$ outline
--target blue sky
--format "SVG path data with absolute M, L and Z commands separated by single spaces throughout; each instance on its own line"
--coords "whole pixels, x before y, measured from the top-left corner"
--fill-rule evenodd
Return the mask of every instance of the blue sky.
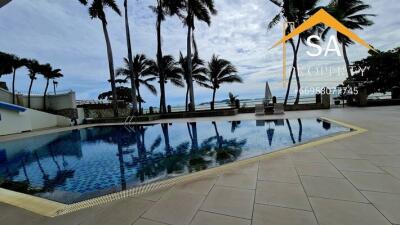
M 59 83 L 59 90 L 73 89 L 77 94 L 78 99 L 97 99 L 98 94 L 109 89 L 108 78 L 108 68 L 105 44 L 100 22 L 96 20 L 91 20 L 87 13 L 87 9 L 80 5 L 77 0 L 60 1 L 48 0 L 14 0 L 6 6 L 0 9 L 0 51 L 13 53 L 21 57 L 38 59 L 42 63 L 50 63 L 57 68 L 61 68 L 65 76 Z M 218 15 L 213 17 L 211 27 L 198 22 L 195 31 L 201 57 L 208 61 L 214 53 L 233 62 L 237 67 L 245 83 L 223 86 L 217 93 L 217 99 L 225 99 L 230 91 L 242 98 L 254 98 L 263 96 L 265 81 L 270 81 L 273 95 L 282 96 L 284 90 L 282 84 L 282 47 L 269 49 L 282 35 L 281 24 L 270 30 L 266 29 L 267 24 L 280 9 L 266 0 L 215 0 Z M 385 50 L 400 46 L 398 13 L 400 9 L 399 0 L 364 0 L 373 7 L 367 12 L 376 14 L 373 26 L 361 31 L 356 31 L 357 34 L 378 49 Z M 154 4 L 156 0 L 131 0 L 129 11 L 134 53 L 145 53 L 148 57 L 155 58 L 156 48 L 155 16 L 148 6 Z M 178 57 L 180 51 L 186 53 L 186 30 L 177 18 L 167 18 L 162 27 L 163 41 L 163 52 Z M 119 17 L 111 11 L 107 11 L 111 39 L 116 67 L 122 66 L 122 58 L 126 56 L 126 43 L 123 17 Z M 299 66 L 336 66 L 343 65 L 343 59 L 336 56 L 315 59 L 306 55 L 307 46 L 302 45 L 299 54 Z M 345 75 L 343 74 L 331 79 L 324 77 L 302 77 L 303 87 L 335 86 Z M 183 105 L 185 90 L 167 85 L 167 102 L 173 105 Z M 21 69 L 17 75 L 17 89 L 25 93 L 28 88 L 29 82 L 26 69 Z M 350 61 L 357 60 L 367 55 L 366 49 L 356 44 L 348 49 Z M 197 103 L 209 101 L 212 94 L 210 90 L 195 86 Z M 158 104 L 159 99 L 143 89 L 143 94 L 148 106 Z M 40 78 L 34 83 L 33 92 L 43 93 L 45 82 Z M 0 78 L 10 85 L 10 76 Z M 288 47 L 288 65 L 291 60 L 291 51 Z M 123 0 L 118 0 L 118 4 L 121 8 Z

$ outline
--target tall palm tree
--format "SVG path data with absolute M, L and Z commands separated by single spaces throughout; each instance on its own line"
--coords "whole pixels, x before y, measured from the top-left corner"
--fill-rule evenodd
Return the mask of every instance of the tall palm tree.
M 113 97 L 112 102 L 114 114 L 115 117 L 118 117 L 117 93 L 116 89 L 114 69 L 113 54 L 109 36 L 107 28 L 107 19 L 104 10 L 107 7 L 111 8 L 115 12 L 119 15 L 122 15 L 115 1 L 116 0 L 93 0 L 89 8 L 89 14 L 92 19 L 98 18 L 101 21 L 106 43 L 109 66 L 110 81 L 111 85 L 112 93 Z M 87 5 L 89 1 L 85 0 L 79 0 L 82 4 Z
M 181 16 L 181 9 L 183 8 L 183 4 L 182 0 L 156 0 L 156 5 L 150 7 L 156 15 L 157 17 L 156 27 L 157 31 L 157 65 L 159 65 L 158 69 L 159 69 L 158 73 L 160 86 L 160 112 L 165 114 L 166 110 L 165 85 L 165 76 L 163 73 L 163 66 L 164 68 L 163 61 L 162 45 L 161 34 L 161 27 L 162 23 L 166 18 L 167 15 L 170 16 L 176 15 Z
M 171 55 L 162 56 L 161 65 L 157 62 L 152 61 L 150 68 L 151 73 L 156 76 L 159 77 L 160 83 L 160 92 L 162 92 L 164 87 L 165 87 L 165 84 L 169 81 L 174 85 L 178 87 L 184 87 L 183 77 L 181 75 L 181 71 L 178 65 L 178 64 Z M 161 97 L 159 98 L 163 98 L 165 99 L 160 101 L 160 113 L 164 113 L 167 112 L 163 110 L 163 103 L 166 104 L 165 95 L 165 90 L 164 88 L 164 93 L 161 93 Z M 164 76 L 161 80 L 160 76 Z
M 28 68 L 29 74 L 28 74 L 30 79 L 30 83 L 28 93 L 28 108 L 32 107 L 31 106 L 31 92 L 34 80 L 38 79 L 37 78 L 36 75 L 41 72 L 42 68 L 38 61 L 36 60 L 28 60 L 26 67 Z
M 12 97 L 13 95 L 12 103 L 15 104 L 15 83 L 16 73 L 17 69 L 22 68 L 20 67 L 26 66 L 27 62 L 27 60 L 26 59 L 22 59 L 14 55 L 12 55 L 12 59 L 11 63 L 13 72 L 12 85 Z
M 284 33 L 288 34 L 292 31 L 294 27 L 298 27 L 306 20 L 316 12 L 321 7 L 317 7 L 318 0 L 270 0 L 272 3 L 281 8 L 281 10 L 272 20 L 267 27 L 270 29 L 276 25 L 282 20 L 293 23 L 293 26 L 288 26 Z M 300 95 L 300 82 L 298 68 L 298 53 L 301 41 L 304 43 L 309 36 L 318 32 L 321 32 L 322 25 L 317 25 L 309 30 L 300 34 L 296 44 L 292 37 L 289 41 L 291 46 L 294 54 L 292 67 L 290 75 L 284 103 L 285 106 L 288 100 L 289 94 L 291 88 L 291 84 L 293 73 L 295 73 L 297 85 L 297 91 L 296 98 L 294 103 L 297 104 L 299 103 Z
M 199 84 L 200 85 L 201 85 L 207 80 L 206 73 L 207 70 L 204 66 L 204 60 L 200 59 L 197 53 L 194 54 L 191 60 L 192 64 L 192 68 L 191 72 L 192 76 L 190 79 L 189 75 L 190 73 L 188 68 L 188 64 L 187 57 L 183 57 L 182 53 L 180 53 L 179 65 L 180 67 L 180 74 L 184 77 L 187 86 L 185 103 L 185 110 L 188 111 L 188 98 L 190 90 L 190 81 L 193 80 Z
M 137 114 L 137 100 L 135 84 L 135 76 L 133 72 L 133 63 L 132 48 L 130 36 L 130 30 L 128 16 L 128 0 L 124 0 L 125 18 L 126 37 L 127 41 L 128 58 L 130 70 L 131 89 L 132 101 L 133 108 L 132 109 L 132 113 L 133 115 Z
M 373 21 L 367 18 L 375 14 L 366 14 L 361 12 L 370 8 L 370 5 L 364 3 L 360 0 L 332 0 L 327 7 L 327 11 L 340 22 L 345 26 L 350 29 L 354 30 L 358 29 L 361 30 L 365 27 L 373 25 Z M 337 38 L 339 42 L 342 46 L 343 56 L 345 61 L 348 77 L 351 77 L 350 65 L 346 49 L 348 45 L 354 44 L 354 42 L 346 36 L 337 31 Z M 322 35 L 324 40 L 326 35 L 330 29 L 328 26 Z
M 6 53 L 0 52 L 0 78 L 4 75 L 11 74 L 13 72 L 12 63 L 12 57 L 11 55 Z
M 153 60 L 147 59 L 145 55 L 141 54 L 136 54 L 133 60 L 133 66 L 131 67 L 128 59 L 124 57 L 125 67 L 117 68 L 116 73 L 117 76 L 125 76 L 126 79 L 131 78 L 132 71 L 131 73 L 129 68 L 133 68 L 134 80 L 135 83 L 130 85 L 136 89 L 139 106 L 139 111 L 140 115 L 143 112 L 142 107 L 142 103 L 144 101 L 141 95 L 140 88 L 141 85 L 145 86 L 152 94 L 157 95 L 157 91 L 154 85 L 149 83 L 157 79 L 156 78 L 151 71 L 151 65 L 154 65 L 155 63 Z
M 46 98 L 48 89 L 50 82 L 50 80 L 53 80 L 57 78 L 63 77 L 63 74 L 61 73 L 61 69 L 53 69 L 51 65 L 49 64 L 44 64 L 46 65 L 42 65 L 42 69 L 41 73 L 46 80 L 46 84 L 43 97 L 43 108 L 45 111 L 47 107 L 46 104 Z
M 236 74 L 237 70 L 233 64 L 227 60 L 223 59 L 222 59 L 215 55 L 213 55 L 211 60 L 208 64 L 207 71 L 207 78 L 208 78 L 206 82 L 202 84 L 205 87 L 212 89 L 213 91 L 211 106 L 211 110 L 214 110 L 214 108 L 216 92 L 220 87 L 223 83 L 232 83 L 237 82 L 241 83 L 242 79 Z
M 188 30 L 187 35 L 187 74 L 188 80 L 187 78 L 188 87 L 190 94 L 190 106 L 191 104 L 190 110 L 195 112 L 195 101 L 194 94 L 192 72 L 193 68 L 192 57 L 191 59 L 192 53 L 191 49 L 192 45 L 192 40 L 195 46 L 194 32 L 195 26 L 195 18 L 206 23 L 210 26 L 211 22 L 211 14 L 214 15 L 218 13 L 214 6 L 214 0 L 185 0 L 186 8 L 186 13 L 187 13 L 185 21 Z M 197 51 L 196 46 L 195 48 L 195 54 Z

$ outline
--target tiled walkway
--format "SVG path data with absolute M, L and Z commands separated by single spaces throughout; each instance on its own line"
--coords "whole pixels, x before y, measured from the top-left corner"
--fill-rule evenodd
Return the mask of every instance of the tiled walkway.
M 325 111 L 293 112 L 285 113 L 287 118 L 324 116 L 350 123 L 368 129 L 366 133 L 317 147 L 285 154 L 213 176 L 203 177 L 189 183 L 177 185 L 169 189 L 147 194 L 136 198 L 131 198 L 92 208 L 52 219 L 45 218 L 23 210 L 0 204 L 0 225 L 87 225 L 92 224 L 105 225 L 246 225 L 381 225 L 400 224 L 400 107 L 381 107 L 379 108 L 350 108 Z M 235 119 L 251 118 L 254 115 L 238 115 Z

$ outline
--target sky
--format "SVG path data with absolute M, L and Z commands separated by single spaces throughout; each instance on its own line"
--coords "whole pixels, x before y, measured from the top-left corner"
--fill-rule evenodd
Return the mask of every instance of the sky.
M 41 63 L 49 63 L 55 68 L 61 68 L 64 76 L 59 82 L 58 91 L 74 90 L 78 100 L 94 100 L 100 93 L 110 89 L 106 48 L 104 37 L 100 21 L 90 19 L 87 9 L 76 0 L 14 0 L 0 10 L 0 51 L 16 54 L 21 57 L 37 59 Z M 266 0 L 215 0 L 217 15 L 212 17 L 212 23 L 210 27 L 203 23 L 197 21 L 195 31 L 200 57 L 207 61 L 215 54 L 232 62 L 237 68 L 243 80 L 243 84 L 225 84 L 217 91 L 217 99 L 226 99 L 230 91 L 241 98 L 260 98 L 264 96 L 265 81 L 269 82 L 273 95 L 283 97 L 285 90 L 282 80 L 282 46 L 270 49 L 282 36 L 282 23 L 268 31 L 267 24 L 279 11 L 278 7 Z M 377 15 L 372 18 L 375 24 L 363 30 L 357 30 L 355 33 L 379 50 L 388 50 L 400 46 L 398 13 L 400 9 L 399 0 L 364 0 L 372 7 L 365 12 Z M 326 57 L 311 57 L 306 54 L 307 51 L 316 51 L 302 44 L 299 51 L 299 65 L 303 71 L 300 76 L 303 88 L 334 87 L 346 77 L 344 71 L 332 72 L 344 66 L 343 58 L 331 53 Z M 149 6 L 155 4 L 156 0 L 130 0 L 129 16 L 134 54 L 144 54 L 148 57 L 155 59 L 157 45 L 155 24 L 156 18 Z M 162 25 L 162 42 L 163 53 L 173 55 L 177 60 L 180 52 L 186 55 L 186 29 L 177 17 L 168 17 Z M 108 25 L 116 68 L 123 65 L 122 58 L 127 56 L 124 18 L 107 9 Z M 172 86 L 168 84 L 166 93 L 168 105 L 184 105 L 185 89 Z M 348 48 L 349 60 L 355 61 L 367 56 L 367 50 L 357 43 Z M 22 69 L 17 72 L 16 89 L 21 92 L 27 92 L 29 81 L 26 69 Z M 195 85 L 196 103 L 211 101 L 212 91 Z M 158 105 L 159 99 L 143 88 L 141 92 L 146 102 L 145 107 Z M 34 82 L 33 93 L 43 93 L 45 82 L 41 77 Z M 288 45 L 287 54 L 287 70 L 289 71 L 293 53 Z M 5 76 L 0 79 L 11 86 L 11 76 Z M 124 0 L 116 0 L 122 10 Z M 326 0 L 322 0 L 321 5 L 326 4 Z M 321 44 L 326 48 L 326 42 Z

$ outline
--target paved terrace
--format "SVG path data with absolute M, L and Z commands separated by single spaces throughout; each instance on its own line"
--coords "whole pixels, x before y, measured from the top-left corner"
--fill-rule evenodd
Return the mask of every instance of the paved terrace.
M 400 224 L 400 107 L 381 107 L 377 108 L 356 108 L 336 109 L 325 111 L 287 112 L 285 118 L 325 116 L 368 129 L 366 133 L 331 143 L 297 152 L 287 153 L 240 168 L 227 171 L 219 175 L 203 177 L 191 182 L 177 185 L 171 188 L 133 198 L 129 198 L 55 218 L 46 218 L 18 208 L 0 204 L 0 225 L 103 225 L 190 225 L 334 225 L 381 225 Z M 253 114 L 217 119 L 252 119 Z

